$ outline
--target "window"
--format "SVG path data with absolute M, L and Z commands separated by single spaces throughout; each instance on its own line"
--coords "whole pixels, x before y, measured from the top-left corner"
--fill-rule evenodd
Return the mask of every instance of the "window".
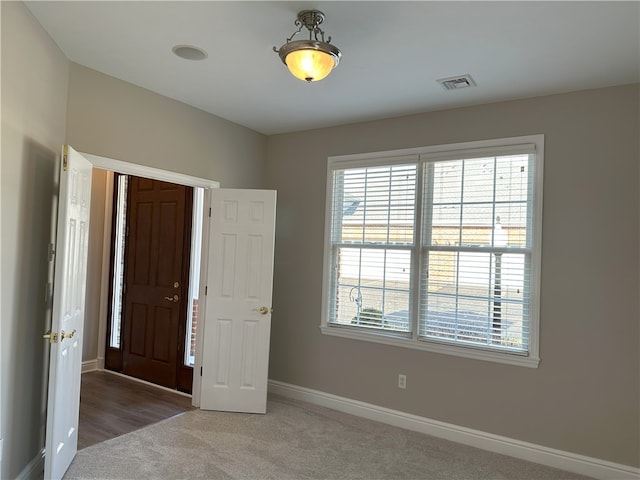
M 127 195 L 129 176 L 116 173 L 115 176 L 116 181 L 115 206 L 115 234 L 112 246 L 114 252 L 113 267 L 111 309 L 109 344 L 109 347 L 119 349 L 121 344 L 122 310 L 125 262 L 124 261 L 124 252 L 126 239 Z
M 538 363 L 538 303 L 542 197 L 543 135 L 381 153 L 330 158 L 328 164 L 326 238 L 322 329 L 323 333 L 506 363 L 536 367 Z

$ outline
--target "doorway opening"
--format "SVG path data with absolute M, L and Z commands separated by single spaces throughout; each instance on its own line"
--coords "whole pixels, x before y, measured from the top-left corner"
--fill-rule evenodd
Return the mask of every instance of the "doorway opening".
M 163 181 L 116 173 L 113 182 L 112 230 L 108 312 L 104 368 L 187 393 L 192 392 L 196 345 L 203 219 L 204 188 L 184 186 Z

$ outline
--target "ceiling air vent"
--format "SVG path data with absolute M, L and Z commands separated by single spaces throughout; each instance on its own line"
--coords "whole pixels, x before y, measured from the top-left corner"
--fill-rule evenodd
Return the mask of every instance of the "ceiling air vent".
M 464 88 L 477 86 L 476 84 L 469 74 L 459 76 L 440 79 L 436 80 L 446 90 L 456 90 Z

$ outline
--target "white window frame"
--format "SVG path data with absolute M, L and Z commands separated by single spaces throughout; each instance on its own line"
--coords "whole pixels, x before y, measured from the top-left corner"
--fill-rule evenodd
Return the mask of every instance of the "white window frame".
M 325 226 L 322 305 L 320 330 L 324 334 L 334 336 L 475 359 L 533 368 L 537 368 L 539 364 L 540 300 L 540 281 L 541 267 L 544 146 L 544 134 L 422 147 L 389 151 L 328 157 L 327 165 L 327 178 L 325 212 Z M 529 347 L 527 355 L 517 354 L 462 345 L 418 340 L 419 328 L 415 328 L 411 336 L 395 334 L 391 332 L 332 324 L 328 321 L 332 300 L 330 293 L 332 279 L 331 264 L 331 236 L 333 185 L 333 171 L 348 168 L 405 162 L 408 156 L 426 157 L 430 160 L 438 159 L 469 158 L 484 156 L 497 156 L 517 149 L 535 149 L 535 163 L 532 214 L 529 314 Z M 421 229 L 417 229 L 414 241 L 416 250 L 421 249 L 420 234 Z M 414 273 L 416 283 L 420 283 L 417 269 Z M 414 286 L 412 293 L 413 298 L 417 293 L 419 288 Z M 417 297 L 411 300 L 417 305 Z

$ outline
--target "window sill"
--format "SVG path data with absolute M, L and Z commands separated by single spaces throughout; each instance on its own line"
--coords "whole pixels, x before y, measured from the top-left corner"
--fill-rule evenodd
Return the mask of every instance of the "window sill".
M 349 328 L 343 328 L 339 326 L 331 326 L 322 324 L 320 327 L 322 334 L 383 344 L 393 346 L 421 350 L 436 353 L 492 362 L 532 368 L 537 368 L 539 364 L 540 360 L 538 356 L 524 356 L 513 354 L 490 351 L 478 348 L 458 346 L 453 346 L 432 342 L 413 340 L 415 339 L 399 337 L 383 333 L 355 331 Z

